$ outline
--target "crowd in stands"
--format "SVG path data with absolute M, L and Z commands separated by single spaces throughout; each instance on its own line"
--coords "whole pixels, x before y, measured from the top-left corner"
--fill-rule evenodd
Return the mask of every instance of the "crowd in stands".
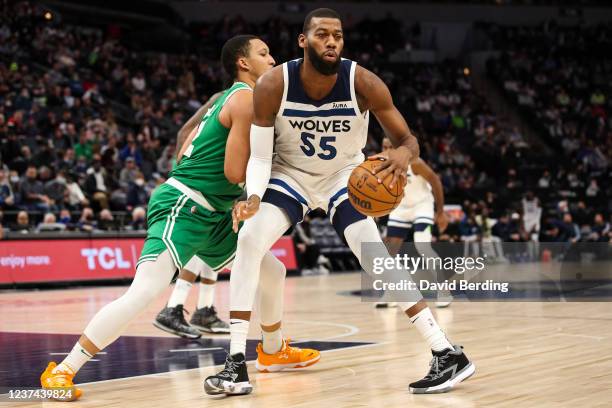
M 123 229 L 146 230 L 146 204 L 152 190 L 165 180 L 174 162 L 176 131 L 208 97 L 224 87 L 224 79 L 218 61 L 218 51 L 225 40 L 238 33 L 257 33 L 268 43 L 277 61 L 284 61 L 300 55 L 295 40 L 302 27 L 276 18 L 260 23 L 249 23 L 240 16 L 213 23 L 200 23 L 190 26 L 192 52 L 178 54 L 141 50 L 126 43 L 119 32 L 101 27 L 83 27 L 44 21 L 32 3 L 1 1 L 0 34 L 0 224 L 16 231 L 105 231 Z M 602 178 L 610 168 L 610 63 L 566 67 L 574 52 L 568 49 L 561 57 L 540 55 L 526 47 L 508 51 L 490 70 L 503 83 L 532 94 L 531 113 L 550 130 L 550 136 L 562 146 L 562 168 L 550 167 L 515 126 L 497 115 L 489 105 L 486 96 L 474 90 L 469 69 L 454 61 L 431 64 L 395 63 L 391 55 L 420 46 L 420 26 L 404 24 L 390 16 L 380 21 L 346 19 L 347 56 L 379 74 L 392 90 L 396 104 L 420 139 L 422 157 L 440 174 L 449 202 L 463 205 L 465 218 L 456 222 L 438 239 L 458 241 L 495 234 L 506 240 L 529 241 L 531 232 L 524 229 L 522 199 L 527 189 L 535 191 L 543 207 L 540 240 L 609 239 L 609 212 L 600 199 L 610 195 Z M 574 37 L 565 36 L 565 44 L 577 44 L 581 35 L 609 42 L 608 31 L 574 31 Z M 382 133 L 374 124 L 366 149 L 367 153 L 379 152 Z M 521 29 L 506 38 L 498 26 L 488 32 L 501 43 L 523 37 Z M 577 86 L 575 77 L 566 73 L 566 82 L 556 81 L 550 71 L 581 70 Z M 579 199 L 548 197 L 565 189 L 582 189 Z M 559 82 L 561 98 L 548 99 L 555 88 L 545 81 Z

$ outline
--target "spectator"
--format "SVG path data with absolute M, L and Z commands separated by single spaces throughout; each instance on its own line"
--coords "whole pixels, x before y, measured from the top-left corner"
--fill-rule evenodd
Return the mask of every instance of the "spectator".
M 596 197 L 599 193 L 600 189 L 599 187 L 596 179 L 591 179 L 590 183 L 586 190 L 586 196 L 589 197 Z
M 85 188 L 89 197 L 95 202 L 96 202 L 99 209 L 109 209 L 109 196 L 111 189 L 111 181 L 106 170 L 101 165 L 101 156 L 97 154 L 93 156 L 92 166 L 87 171 L 88 176 L 85 184 Z
M 45 193 L 50 199 L 55 206 L 63 207 L 64 200 L 67 193 L 67 184 L 64 171 L 60 170 L 56 172 L 56 176 L 53 180 L 47 181 L 44 185 L 44 189 Z
M 86 161 L 92 160 L 93 154 L 93 142 L 88 139 L 88 135 L 86 130 L 83 130 L 80 135 L 79 139 L 79 143 L 74 146 L 74 153 L 76 157 L 85 157 Z
M 140 207 L 137 207 L 132 210 L 132 219 L 130 223 L 126 229 L 133 231 L 146 231 L 147 226 L 146 223 L 146 212 L 144 208 Z
M 611 236 L 610 237 L 611 232 L 610 223 L 605 221 L 603 215 L 600 213 L 595 214 L 593 225 L 588 236 L 586 238 L 587 241 L 592 242 L 610 242 Z
M 115 220 L 112 213 L 108 209 L 104 209 L 100 212 L 98 225 L 98 229 L 104 231 L 112 231 L 117 229 L 117 224 L 116 226 Z
M 146 87 L 146 81 L 144 75 L 142 71 L 140 71 L 132 78 L 131 82 L 133 87 L 136 91 L 141 93 L 145 91 Z
M 296 225 L 292 235 L 293 235 L 295 245 L 298 253 L 299 263 L 303 275 L 322 274 L 328 274 L 329 270 L 319 261 L 322 260 L 320 250 L 318 244 L 310 236 L 310 220 L 307 214 L 302 223 Z
M 28 233 L 32 231 L 31 226 L 29 223 L 29 217 L 28 212 L 24 211 L 20 211 L 17 215 L 17 222 L 12 228 L 11 226 L 11 230 L 22 233 Z
M 538 181 L 538 187 L 543 189 L 547 189 L 550 187 L 551 181 L 550 172 L 546 169 L 541 177 Z
M 62 223 L 58 223 L 56 220 L 56 216 L 52 213 L 47 213 L 44 217 L 43 222 L 39 223 L 37 228 L 37 232 L 52 231 L 62 231 L 66 229 L 66 225 Z
M 7 170 L 0 168 L 0 209 L 4 209 L 11 208 L 15 204 L 15 200 L 9 179 Z
M 76 181 L 77 175 L 71 172 L 64 173 L 66 176 L 66 190 L 67 198 L 65 199 L 68 206 L 72 209 L 76 209 L 86 207 L 89 205 L 89 200 L 85 196 L 80 186 Z
M 523 227 L 524 221 L 519 213 L 515 212 L 511 215 L 510 219 L 509 242 L 522 242 L 526 240 L 526 235 L 525 231 Z
M 162 155 L 157 161 L 157 172 L 163 175 L 167 175 L 172 170 L 174 163 L 175 148 L 173 144 L 169 144 L 163 151 Z
M 136 179 L 136 177 L 140 172 L 136 165 L 135 161 L 133 157 L 127 157 L 125 161 L 125 166 L 120 173 L 119 182 L 122 187 L 127 187 L 130 183 Z
M 144 177 L 142 173 L 138 172 L 133 180 L 129 183 L 128 187 L 127 202 L 127 209 L 129 210 L 133 208 L 138 206 L 142 206 L 146 204 L 148 199 L 147 194 L 145 187 L 145 181 Z
M 505 212 L 499 219 L 496 224 L 492 228 L 492 234 L 500 239 L 504 242 L 510 242 L 511 227 L 509 215 Z
M 38 173 L 35 166 L 32 165 L 27 168 L 25 175 L 22 179 L 19 186 L 19 191 L 21 195 L 21 204 L 29 210 L 49 212 L 51 200 L 44 193 L 44 188 L 42 182 L 37 179 Z
M 74 223 L 72 221 L 72 217 L 70 211 L 67 209 L 62 209 L 60 212 L 59 219 L 59 223 L 60 223 L 65 225 L 65 229 L 71 231 L 75 229 L 76 227 Z
M 95 230 L 97 226 L 97 223 L 95 219 L 93 209 L 87 207 L 82 210 L 82 213 L 77 226 L 80 231 L 87 232 L 91 232 Z
M 121 150 L 119 156 L 124 163 L 127 159 L 129 157 L 133 158 L 137 166 L 140 167 L 142 164 L 142 156 L 140 150 L 136 144 L 135 140 L 133 135 L 129 134 L 127 137 L 127 143 L 125 147 Z
M 477 256 L 479 255 L 479 244 L 481 231 L 477 224 L 474 215 L 469 215 L 464 218 L 459 227 L 460 239 L 464 244 L 464 256 L 467 257 L 470 253 L 470 247 L 473 254 Z
M 579 241 L 581 237 L 580 230 L 577 224 L 574 223 L 571 213 L 565 213 L 563 216 L 562 228 L 560 230 L 561 234 L 560 239 L 563 242 L 575 243 Z

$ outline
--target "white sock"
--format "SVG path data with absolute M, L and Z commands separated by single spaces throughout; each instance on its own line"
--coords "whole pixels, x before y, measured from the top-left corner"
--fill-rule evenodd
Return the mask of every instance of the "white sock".
M 198 298 L 197 307 L 199 309 L 206 307 L 211 307 L 214 302 L 215 288 L 215 284 L 209 284 L 201 283 L 200 286 L 199 294 Z
M 281 329 L 270 332 L 262 330 L 262 337 L 263 349 L 264 353 L 269 354 L 273 354 L 281 350 L 283 343 Z
M 239 353 L 246 354 L 246 344 L 249 327 L 249 321 L 240 319 L 230 319 L 230 355 L 234 355 Z
M 177 279 L 174 289 L 171 295 L 167 305 L 169 307 L 175 307 L 178 305 L 184 305 L 187 299 L 190 290 L 193 284 L 183 279 Z
M 444 333 L 437 323 L 431 312 L 431 310 L 427 307 L 412 317 L 410 319 L 420 333 L 427 342 L 432 350 L 437 351 L 441 351 L 449 348 L 454 349 Z
M 82 347 L 78 341 L 65 359 L 55 368 L 54 367 L 53 373 L 61 372 L 66 371 L 76 374 L 85 363 L 90 360 L 93 356 Z

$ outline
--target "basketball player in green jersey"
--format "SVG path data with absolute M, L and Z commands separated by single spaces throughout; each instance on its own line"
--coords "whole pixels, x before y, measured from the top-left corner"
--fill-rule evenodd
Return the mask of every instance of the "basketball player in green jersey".
M 234 258 L 237 236 L 232 230 L 231 207 L 242 192 L 240 184 L 244 181 L 247 162 L 250 154 L 249 135 L 253 113 L 252 90 L 257 79 L 275 64 L 266 44 L 255 36 L 237 36 L 227 41 L 222 50 L 222 61 L 224 68 L 236 81 L 215 101 L 182 146 L 177 167 L 172 171 L 169 180 L 154 191 L 148 205 L 148 233 L 136 270 L 135 278 L 126 293 L 100 310 L 90 322 L 68 356 L 58 365 L 51 361 L 41 376 L 41 385 L 45 388 L 62 388 L 69 391 L 61 400 L 73 400 L 82 396 L 82 391 L 74 387 L 73 378 L 82 366 L 98 352 L 117 339 L 131 321 L 166 289 L 176 269 L 181 269 L 195 254 L 216 272 L 228 266 Z M 269 253 L 262 262 L 261 269 L 284 275 L 284 266 Z
M 229 333 L 229 324 L 219 318 L 214 305 L 215 288 L 218 276 L 218 272 L 212 270 L 198 255 L 194 255 L 180 271 L 176 279 L 174 288 L 166 305 L 158 314 L 153 321 L 154 326 L 164 331 L 184 338 L 195 339 L 200 338 L 203 332 L 225 334 Z M 220 96 L 224 95 L 225 90 L 213 95 L 183 126 L 178 132 L 175 153 L 172 166 L 173 170 L 180 160 L 178 155 L 190 134 L 201 122 L 203 118 Z M 184 305 L 192 287 L 198 276 L 200 277 L 200 282 L 196 309 L 191 315 L 189 323 L 185 320 Z

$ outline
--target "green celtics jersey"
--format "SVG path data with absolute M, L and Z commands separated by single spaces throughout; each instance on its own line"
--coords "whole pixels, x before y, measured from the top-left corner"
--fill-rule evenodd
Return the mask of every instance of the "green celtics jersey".
M 230 183 L 226 178 L 224 172 L 224 165 L 226 145 L 230 129 L 224 127 L 219 120 L 219 114 L 224 104 L 234 92 L 244 89 L 251 89 L 248 85 L 242 82 L 236 82 L 220 96 L 205 114 L 197 129 L 197 133 L 178 164 L 172 171 L 170 175 L 190 188 L 203 194 L 212 206 L 218 211 L 230 210 L 235 200 L 239 198 L 243 191 L 241 186 Z

